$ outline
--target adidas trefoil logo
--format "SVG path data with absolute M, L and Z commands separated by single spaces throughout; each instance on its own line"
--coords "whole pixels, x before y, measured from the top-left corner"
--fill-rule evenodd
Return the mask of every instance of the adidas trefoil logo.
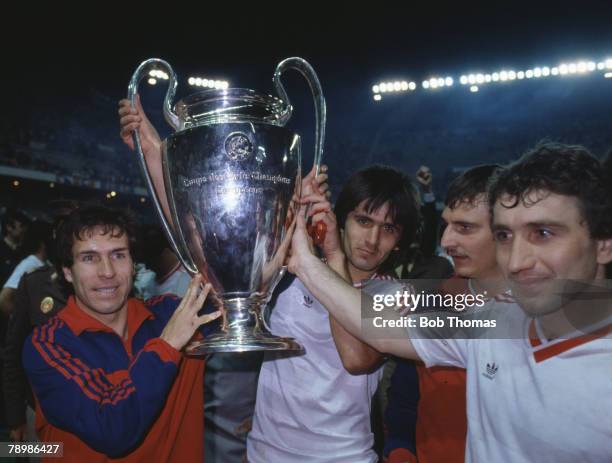
M 308 308 L 312 307 L 314 301 L 310 296 L 306 295 L 304 295 L 303 305 Z
M 486 366 L 486 371 L 482 373 L 485 377 L 491 380 L 493 380 L 499 368 L 499 365 L 496 365 L 494 361 L 493 363 L 487 363 Z

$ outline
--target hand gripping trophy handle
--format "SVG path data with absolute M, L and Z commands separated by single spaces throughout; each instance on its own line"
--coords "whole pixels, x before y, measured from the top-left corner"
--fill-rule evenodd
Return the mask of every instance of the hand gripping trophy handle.
M 148 76 L 152 70 L 162 70 L 169 76 L 169 85 L 164 99 L 163 110 L 164 116 L 169 125 L 175 130 L 179 130 L 179 119 L 172 108 L 172 102 L 176 93 L 177 83 L 176 75 L 170 64 L 163 60 L 155 58 L 151 58 L 141 63 L 133 74 L 128 87 L 128 99 L 130 100 L 132 107 L 136 107 L 136 98 L 138 91 L 138 87 L 142 79 Z M 175 238 L 173 228 L 169 223 L 164 213 L 158 196 L 155 190 L 152 178 L 149 172 L 144 154 L 142 148 L 139 131 L 135 130 L 132 135 L 138 156 L 141 169 L 145 179 L 146 185 L 151 196 L 162 225 L 165 234 L 169 242 L 179 259 L 181 263 L 192 275 L 198 273 L 197 269 L 185 251 L 178 245 L 179 241 Z

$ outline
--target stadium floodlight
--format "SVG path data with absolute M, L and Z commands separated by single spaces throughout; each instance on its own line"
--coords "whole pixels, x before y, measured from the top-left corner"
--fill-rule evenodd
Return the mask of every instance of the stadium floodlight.
M 437 79 L 433 78 L 429 80 L 429 85 L 431 89 L 434 89 L 438 88 L 438 83 Z
M 552 68 L 551 69 L 551 75 L 556 76 L 560 74 L 560 71 L 558 67 L 554 67 Z
M 195 85 L 197 86 L 201 86 L 202 84 L 202 78 L 198 77 L 195 80 Z
M 157 80 L 156 79 L 151 77 L 152 78 L 149 78 L 147 82 L 151 85 L 155 85 L 157 82 Z
M 529 79 L 531 79 L 534 75 L 534 73 L 532 69 L 528 69 L 525 73 L 525 77 Z
M 209 80 L 208 83 L 208 88 L 212 88 L 210 89 L 216 88 L 216 86 L 215 81 L 211 80 Z
M 111 191 L 110 194 L 111 197 L 116 197 L 117 195 L 116 191 Z
M 514 71 L 509 71 L 508 74 L 508 80 L 515 80 L 516 78 L 516 72 Z
M 559 67 L 559 74 L 563 75 L 567 75 L 569 71 L 569 66 L 566 64 L 561 64 Z
M 471 74 L 468 76 L 468 80 L 469 84 L 473 84 L 472 85 L 476 83 L 476 76 L 473 74 Z
M 480 73 L 476 75 L 476 81 L 479 85 L 480 84 L 484 83 L 484 75 Z
M 608 69 L 612 69 L 612 59 L 607 59 L 606 62 L 606 68 Z
M 444 87 L 446 84 L 446 82 L 444 78 L 441 77 L 437 79 L 437 83 L 439 87 Z
M 379 87 L 381 93 L 385 93 L 387 91 L 387 87 L 386 82 L 385 84 L 384 82 L 380 84 Z
M 500 80 L 503 81 L 507 81 L 508 78 L 507 71 L 501 71 L 500 74 Z
M 550 68 L 545 66 L 546 67 L 542 67 L 541 72 L 542 72 L 542 76 L 547 77 L 549 76 L 551 71 Z
M 408 84 L 408 88 L 412 91 L 414 91 L 416 88 L 416 84 L 415 82 L 411 82 Z
M 444 81 L 446 86 L 452 86 L 454 82 L 453 78 L 449 76 L 447 76 Z
M 155 69 L 149 71 L 149 76 L 152 77 L 157 77 L 157 70 Z
M 597 68 L 598 70 L 602 70 L 605 69 L 605 62 L 598 62 L 597 64 Z
M 542 76 L 542 72 L 541 68 L 537 67 L 533 69 L 533 76 L 536 78 L 540 78 Z
M 372 92 L 375 93 L 379 93 L 380 91 L 379 85 L 374 85 L 372 88 Z
M 587 70 L 590 72 L 594 71 L 596 68 L 596 63 L 591 61 L 587 63 Z
M 189 85 L 194 86 L 195 84 L 195 80 L 197 80 L 193 77 L 189 77 L 188 82 Z
M 479 91 L 479 87 L 475 85 L 472 85 L 470 88 L 470 92 L 474 93 Z
M 468 77 L 466 75 L 462 75 L 460 78 L 460 84 L 462 85 L 466 85 L 468 82 Z
M 400 91 L 401 89 L 401 83 L 397 81 L 395 83 L 394 81 L 393 87 L 395 91 Z
M 496 82 L 499 81 L 500 75 L 499 77 L 499 73 L 495 72 L 491 75 L 491 77 L 492 81 Z
M 491 82 L 492 78 L 491 74 L 485 74 L 485 82 L 487 83 Z
M 427 89 L 431 86 L 430 85 L 429 81 L 424 81 L 422 83 L 422 87 L 425 89 Z
M 587 72 L 588 66 L 586 62 L 582 61 L 581 61 L 576 64 L 577 69 L 578 74 L 579 73 L 583 73 Z
M 612 78 L 612 72 L 606 72 L 604 75 L 605 78 Z
M 577 64 L 575 63 L 570 63 L 568 66 L 568 70 L 570 74 L 575 74 L 577 71 Z
M 374 100 L 376 101 L 380 101 L 382 98 L 383 97 L 379 94 L 375 94 L 373 97 Z
M 402 81 L 401 84 L 401 90 L 404 91 L 408 90 L 408 82 L 404 81 Z
M 523 71 L 518 71 L 516 76 L 517 78 L 517 79 L 521 80 L 525 78 L 525 72 Z

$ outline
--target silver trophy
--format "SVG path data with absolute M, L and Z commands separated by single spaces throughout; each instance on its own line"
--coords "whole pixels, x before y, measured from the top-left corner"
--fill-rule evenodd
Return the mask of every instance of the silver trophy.
M 314 165 L 318 175 L 322 155 L 326 118 L 326 106 L 319 81 L 311 66 L 303 59 L 295 57 L 283 60 L 276 68 L 273 81 L 278 97 L 258 94 L 252 90 L 235 88 L 202 91 L 188 96 L 172 106 L 177 84 L 175 72 L 168 63 L 159 59 L 149 59 L 140 64 L 133 75 L 128 88 L 128 97 L 134 106 L 139 82 L 153 70 L 164 71 L 170 79 L 163 106 L 164 117 L 176 132 L 162 142 L 162 167 L 171 223 L 167 220 L 155 191 L 142 150 L 139 134 L 135 131 L 133 137 L 146 183 L 168 239 L 184 267 L 191 274 L 201 273 L 206 281 L 212 283 L 215 293 L 214 302 L 224 313 L 219 330 L 203 339 L 192 341 L 185 350 L 189 355 L 201 355 L 216 352 L 237 352 L 263 350 L 302 350 L 294 339 L 274 336 L 266 323 L 264 312 L 273 291 L 284 272 L 283 264 L 290 242 L 288 231 L 297 211 L 295 201 L 300 195 L 302 173 L 300 136 L 284 127 L 292 115 L 292 108 L 280 77 L 288 69 L 297 70 L 306 78 L 314 97 L 316 120 Z

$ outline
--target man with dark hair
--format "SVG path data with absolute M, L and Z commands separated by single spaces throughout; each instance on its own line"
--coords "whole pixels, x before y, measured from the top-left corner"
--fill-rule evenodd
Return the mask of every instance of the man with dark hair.
M 259 379 L 253 428 L 247 439 L 248 458 L 251 463 L 328 462 L 374 462 L 378 459 L 373 449 L 373 435 L 370 429 L 370 402 L 382 373 L 382 355 L 344 330 L 298 279 L 286 279 L 276 298 L 270 321 L 272 330 L 279 335 L 296 337 L 305 348 L 304 355 L 287 356 L 274 352 L 266 352 Z M 323 221 L 328 229 L 321 249 L 330 265 L 335 265 L 337 258 L 346 256 L 347 282 L 366 289 L 377 279 L 388 279 L 402 252 L 414 239 L 419 217 L 415 190 L 407 176 L 391 167 L 373 166 L 355 173 L 347 182 L 338 196 L 334 214 L 324 196 L 315 194 L 301 200 L 314 202 L 310 212 L 313 223 Z
M 612 404 L 607 398 L 612 394 L 608 365 L 612 362 L 612 321 L 609 291 L 604 286 L 604 266 L 612 260 L 612 203 L 601 164 L 582 147 L 546 144 L 538 146 L 515 163 L 497 173 L 489 193 L 497 262 L 518 303 L 506 303 L 497 321 L 509 335 L 501 339 L 480 339 L 434 338 L 435 330 L 386 324 L 384 333 L 361 329 L 363 321 L 359 308 L 362 295 L 312 255 L 304 229 L 304 222 L 299 216 L 292 244 L 292 253 L 289 268 L 349 332 L 379 351 L 424 361 L 428 367 L 442 365 L 466 368 L 468 432 L 466 461 L 513 461 L 598 462 L 611 460 Z
M 197 315 L 210 290 L 209 284 L 202 288 L 200 275 L 194 277 L 183 300 L 170 296 L 157 298 L 144 303 L 129 297 L 133 284 L 134 266 L 132 256 L 135 241 L 133 224 L 124 212 L 99 206 L 88 206 L 74 209 L 57 228 L 58 264 L 74 292 L 63 309 L 45 325 L 36 328 L 26 342 L 23 355 L 24 365 L 36 399 L 37 431 L 42 442 L 63 442 L 64 462 L 104 462 L 120 457 L 125 461 L 200 462 L 202 453 L 202 384 L 203 360 L 183 358 L 181 351 L 200 326 L 219 316 L 219 312 Z

